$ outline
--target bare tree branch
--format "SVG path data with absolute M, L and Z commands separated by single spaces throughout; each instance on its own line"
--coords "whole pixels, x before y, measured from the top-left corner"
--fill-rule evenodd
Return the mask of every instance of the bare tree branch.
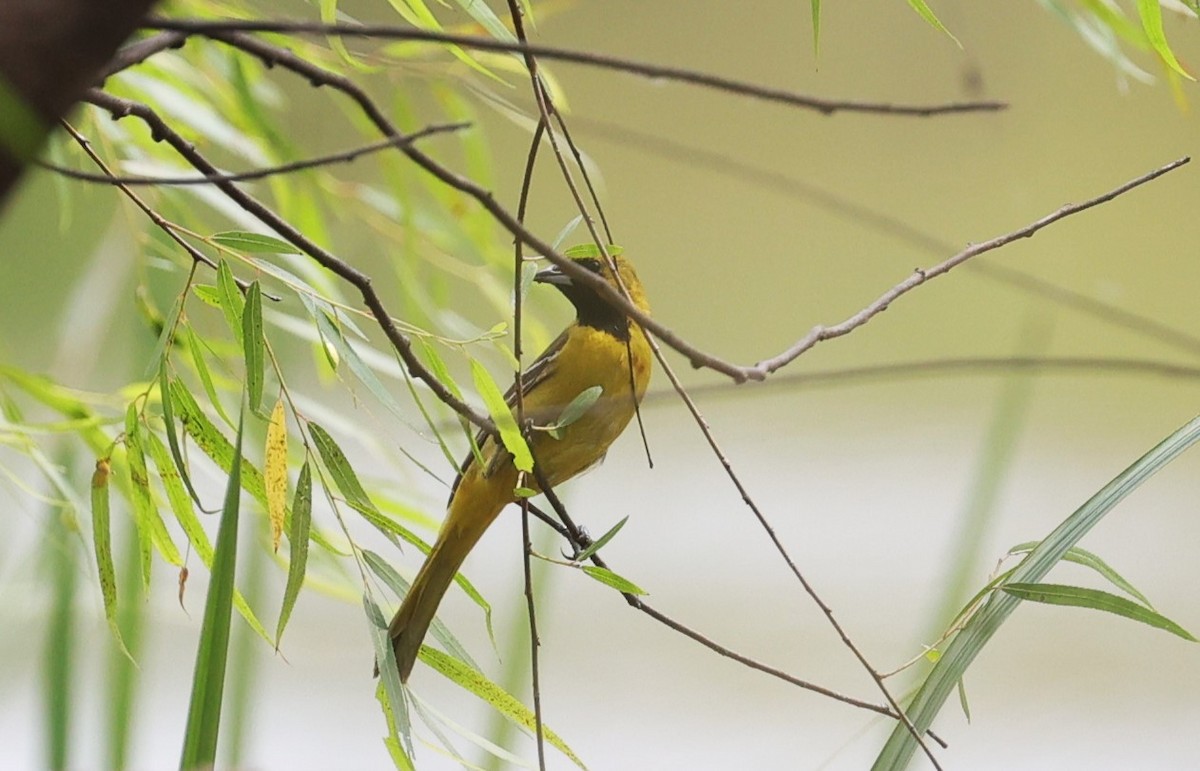
M 229 33 L 259 33 L 264 32 L 419 41 L 454 45 L 476 50 L 530 54 L 545 58 L 628 72 L 657 80 L 677 81 L 720 91 L 812 110 L 828 115 L 838 112 L 853 112 L 900 116 L 926 117 L 949 114 L 1000 111 L 1008 106 L 1001 102 L 960 102 L 937 105 L 906 105 L 821 99 L 784 90 L 755 85 L 688 69 L 640 62 L 583 51 L 538 44 L 504 41 L 493 38 L 450 33 L 392 25 L 332 24 L 302 21 L 258 20 L 226 20 L 218 21 L 154 17 L 143 23 L 144 28 L 219 37 Z

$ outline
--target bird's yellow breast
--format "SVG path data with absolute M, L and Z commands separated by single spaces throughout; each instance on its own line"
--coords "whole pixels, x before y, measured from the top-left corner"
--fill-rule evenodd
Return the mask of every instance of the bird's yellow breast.
M 559 432 L 559 439 L 543 431 L 535 431 L 532 446 L 533 453 L 551 484 L 558 485 L 599 462 L 630 421 L 648 385 L 650 373 L 650 348 L 644 335 L 636 325 L 631 325 L 629 342 L 615 338 L 610 333 L 583 326 L 574 327 L 556 358 L 555 372 L 526 399 L 525 410 L 535 424 L 553 422 L 569 404 L 585 390 L 598 386 L 602 389 L 599 399 L 577 420 Z

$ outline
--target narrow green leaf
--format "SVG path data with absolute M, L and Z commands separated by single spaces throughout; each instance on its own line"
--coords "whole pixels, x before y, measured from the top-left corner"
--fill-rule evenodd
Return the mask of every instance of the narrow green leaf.
M 638 595 L 644 595 L 649 594 L 629 580 L 607 569 L 596 566 L 589 565 L 580 567 L 582 571 L 594 579 L 623 593 Z
M 308 426 L 318 453 L 346 502 L 363 516 L 365 520 L 389 537 L 396 536 L 415 546 L 425 554 L 431 552 L 431 546 L 412 532 L 384 514 L 370 499 L 345 455 L 329 434 L 316 423 L 309 421 Z M 463 590 L 485 613 L 485 622 L 490 636 L 492 632 L 492 610 L 490 605 L 467 578 L 458 572 L 454 580 Z
M 532 454 L 502 393 L 486 368 L 475 359 L 470 360 L 473 379 L 477 390 L 484 402 L 506 448 L 513 456 L 514 464 L 519 471 L 531 472 L 533 467 Z
M 382 515 L 376 506 L 371 502 L 356 473 L 338 444 L 319 424 L 309 420 L 307 424 L 321 459 L 333 478 L 336 485 L 348 503 L 359 511 L 365 509 Z
M 117 621 L 117 594 L 116 573 L 112 554 L 110 518 L 109 479 L 111 471 L 108 459 L 98 459 L 92 479 L 91 492 L 93 536 L 93 543 L 106 619 L 118 647 L 126 656 L 130 656 L 123 640 Z
M 1185 70 L 1176 58 L 1166 39 L 1162 19 L 1160 0 L 1137 0 L 1138 11 L 1143 28 L 1152 47 L 1165 64 L 1180 75 L 1190 80 L 1196 80 L 1193 76 Z
M 611 540 L 623 527 L 626 523 L 629 517 L 627 516 L 623 518 L 600 538 L 573 558 L 575 562 L 582 562 L 588 559 Z
M 131 485 L 131 496 L 136 523 L 140 533 L 144 533 L 141 551 L 144 584 L 148 587 L 150 579 L 151 559 L 150 549 L 151 543 L 169 563 L 178 566 L 182 565 L 182 558 L 172 539 L 151 497 L 148 472 L 143 446 L 143 430 L 133 403 L 128 406 L 126 421 L 126 455 Z
M 223 260 L 218 264 L 218 293 L 221 307 L 227 323 L 239 344 L 242 345 L 243 332 L 242 317 L 245 300 L 235 280 L 232 272 L 227 262 Z
M 483 0 L 456 0 L 459 6 L 463 8 L 471 17 L 491 35 L 498 40 L 509 42 L 515 42 L 516 38 L 512 33 Z
M 174 416 L 169 395 L 169 378 L 165 364 L 159 371 L 159 381 L 160 399 L 165 432 L 176 472 L 181 480 L 192 500 L 203 510 L 203 506 L 193 486 L 180 448 L 176 431 Z M 164 470 L 160 467 L 159 471 L 161 476 Z
M 389 735 L 383 740 L 394 765 L 399 771 L 416 771 L 415 766 L 402 744 L 398 729 L 396 716 L 387 697 L 387 691 L 382 683 L 377 687 L 376 696 L 384 713 Z
M 370 627 L 369 631 L 373 645 L 380 679 L 381 696 L 386 699 L 385 712 L 394 722 L 399 734 L 407 739 L 411 736 L 411 725 L 406 704 L 404 687 L 400 680 L 399 674 L 388 631 L 388 624 L 380 609 L 368 592 L 363 593 L 363 604 Z M 411 755 L 411 744 L 409 750 Z
M 288 535 L 290 550 L 288 572 L 282 604 L 276 629 L 275 646 L 277 650 L 305 577 L 308 552 L 308 544 L 311 525 L 312 487 L 310 466 L 307 460 L 301 469 L 293 501 L 291 525 Z
M 929 24 L 939 31 L 951 38 L 961 50 L 962 44 L 940 21 L 928 6 L 924 0 L 908 0 L 909 5 Z
M 1003 591 L 1019 599 L 1046 604 L 1088 608 L 1118 615 L 1171 633 L 1188 641 L 1197 642 L 1196 638 L 1173 621 L 1147 607 L 1120 596 L 1105 591 L 1065 585 L 1037 583 L 1012 583 L 1000 587 Z
M 237 538 L 241 485 L 240 474 L 244 413 L 239 419 L 238 431 L 218 534 L 211 579 L 200 636 L 180 769 L 211 768 L 215 762 L 229 641 L 231 615 L 237 554 Z
M 438 381 L 442 383 L 461 401 L 463 400 L 462 392 L 435 348 L 426 340 L 422 338 L 419 342 L 421 351 L 426 364 Z M 477 463 L 484 464 L 483 460 L 473 428 L 469 422 L 461 416 L 457 416 L 461 427 L 466 435 L 472 453 Z M 457 467 L 457 461 L 446 448 L 445 452 L 452 466 Z
M 189 326 L 187 330 L 190 350 L 194 367 L 210 402 L 227 425 L 232 425 L 232 421 L 222 406 L 203 355 L 202 350 L 202 341 Z
M 603 393 L 603 386 L 596 385 L 588 388 L 580 393 L 567 405 L 554 425 L 558 429 L 566 428 L 581 418 L 597 401 Z
M 377 576 L 400 598 L 405 597 L 410 589 L 410 583 L 402 577 L 379 555 L 365 548 L 362 553 L 368 568 Z M 466 649 L 444 623 L 435 617 L 430 627 L 430 634 L 452 655 L 460 659 L 472 667 L 479 669 L 478 665 L 469 654 Z
M 176 298 L 168 315 L 164 321 L 162 330 L 149 359 L 149 363 L 146 369 L 146 374 L 152 373 L 157 369 L 164 365 L 167 348 L 170 344 L 171 338 L 175 333 L 179 318 L 183 308 L 187 293 L 185 288 Z
M 518 487 L 513 490 L 515 496 L 518 498 L 531 498 L 539 494 L 538 490 L 528 487 Z
M 1096 554 L 1078 547 L 1072 547 L 1063 555 L 1063 560 L 1090 568 L 1102 576 L 1115 586 L 1128 594 L 1144 605 L 1153 609 L 1153 604 L 1128 581 Z M 1018 554 L 1030 552 L 1037 546 L 1039 542 L 1027 542 L 1014 547 L 1009 550 L 1009 554 Z
M 422 661 L 464 689 L 487 703 L 494 709 L 515 723 L 531 732 L 536 729 L 534 713 L 517 699 L 478 671 L 451 656 L 429 646 L 422 646 L 419 655 Z M 546 741 L 556 748 L 581 769 L 587 768 L 582 761 L 552 729 L 543 724 L 543 731 Z
M 246 383 L 250 410 L 254 413 L 260 412 L 263 390 L 265 350 L 261 300 L 261 288 L 259 282 L 255 280 L 250 286 L 247 293 L 245 306 L 242 317 L 244 354 L 246 367 Z
M 286 241 L 267 235 L 243 231 L 226 231 L 212 235 L 210 240 L 239 252 L 250 253 L 301 254 L 300 250 Z
M 169 387 L 174 409 L 185 431 L 202 451 L 207 455 L 227 474 L 231 473 L 236 449 L 206 416 L 181 381 L 170 381 Z M 244 459 L 240 459 L 240 478 L 247 491 L 265 508 L 267 504 L 262 474 Z
M 322 338 L 329 341 L 334 347 L 340 359 L 345 360 L 353 373 L 387 409 L 407 424 L 408 418 L 389 390 L 383 385 L 374 372 L 348 342 L 340 330 L 321 309 L 312 303 L 311 299 L 304 295 L 300 295 L 302 302 L 306 307 L 317 326 Z

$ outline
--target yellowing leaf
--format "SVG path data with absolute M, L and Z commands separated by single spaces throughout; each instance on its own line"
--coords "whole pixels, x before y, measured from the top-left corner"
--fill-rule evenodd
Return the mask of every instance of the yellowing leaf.
M 285 519 L 287 488 L 287 440 L 286 419 L 283 401 L 279 399 L 271 414 L 267 432 L 264 469 L 265 487 L 271 531 L 273 550 L 278 551 Z

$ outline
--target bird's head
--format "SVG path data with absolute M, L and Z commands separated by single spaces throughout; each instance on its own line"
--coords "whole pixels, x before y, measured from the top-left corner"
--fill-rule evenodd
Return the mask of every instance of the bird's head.
M 553 265 L 535 274 L 535 281 L 555 286 L 575 307 L 580 323 L 589 326 L 612 329 L 627 329 L 627 320 L 624 314 L 605 300 L 589 285 L 574 279 L 557 266 Z M 628 290 L 629 296 L 636 307 L 648 313 L 649 309 L 642 285 L 631 262 L 622 254 L 620 248 L 614 246 L 607 249 L 621 284 Z M 578 265 L 602 278 L 620 294 L 622 291 L 606 258 L 594 247 L 589 245 L 569 249 L 564 253 Z

